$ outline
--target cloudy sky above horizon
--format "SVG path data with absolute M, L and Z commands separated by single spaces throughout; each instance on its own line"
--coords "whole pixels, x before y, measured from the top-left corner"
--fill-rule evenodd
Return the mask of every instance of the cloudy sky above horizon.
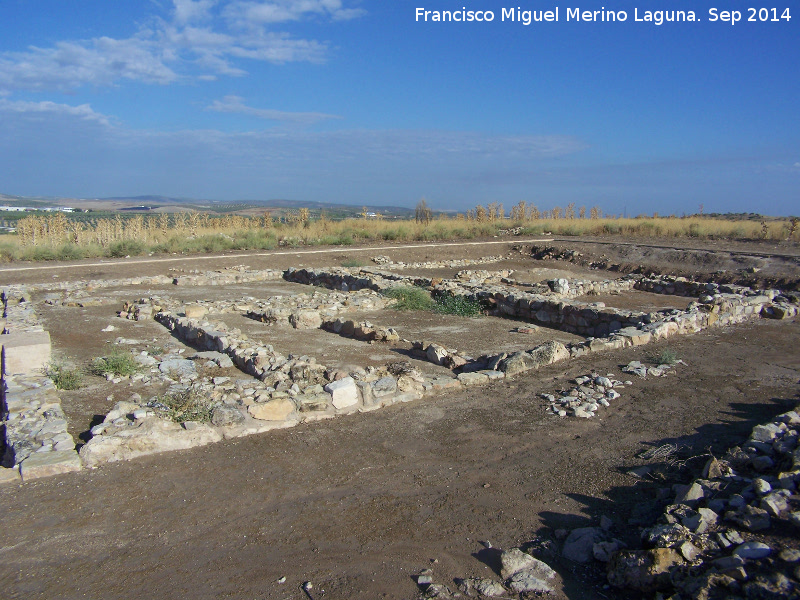
M 790 20 L 757 22 L 709 23 L 708 0 L 585 2 L 580 8 L 626 10 L 627 22 L 566 22 L 567 5 L 498 1 L 409 3 L 371 0 L 81 0 L 8 0 L 0 4 L 0 192 L 28 196 L 95 197 L 150 194 L 232 201 L 276 198 L 378 205 L 414 205 L 423 196 L 435 209 L 466 209 L 481 203 L 530 201 L 545 209 L 570 202 L 628 214 L 712 212 L 800 213 L 800 60 L 800 8 Z M 414 20 L 417 6 L 430 10 L 494 10 L 492 23 L 425 23 Z M 502 7 L 553 9 L 560 6 L 559 23 L 501 22 Z M 634 7 L 642 17 L 645 10 L 693 9 L 701 22 L 655 24 L 634 21 Z

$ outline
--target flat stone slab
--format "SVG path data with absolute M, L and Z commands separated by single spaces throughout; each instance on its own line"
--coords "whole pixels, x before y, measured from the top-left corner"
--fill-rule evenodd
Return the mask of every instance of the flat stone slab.
M 215 428 L 201 423 L 191 429 L 185 429 L 176 423 L 152 417 L 148 417 L 137 422 L 136 426 L 123 428 L 111 434 L 106 434 L 94 437 L 80 449 L 80 457 L 86 467 L 95 467 L 103 463 L 127 460 L 141 456 L 176 450 L 182 450 L 221 441 L 223 435 Z
M 477 372 L 473 373 L 463 373 L 459 374 L 457 378 L 459 382 L 463 385 L 467 386 L 483 384 L 488 382 L 489 378 L 487 374 L 483 372 Z
M 74 450 L 67 450 L 63 451 L 41 452 L 34 453 L 20 463 L 20 473 L 23 480 L 24 481 L 66 473 L 77 471 L 82 468 L 80 457 Z
M 276 398 L 265 403 L 249 405 L 248 411 L 253 418 L 265 421 L 284 421 L 290 417 L 295 411 L 295 405 L 291 400 L 284 398 Z
M 0 335 L 0 345 L 2 345 L 2 351 L 3 373 L 8 374 L 41 374 L 43 370 L 51 360 L 51 342 L 49 332 L 20 332 Z
M 18 468 L 0 468 L 0 485 L 14 483 L 21 483 L 21 477 Z

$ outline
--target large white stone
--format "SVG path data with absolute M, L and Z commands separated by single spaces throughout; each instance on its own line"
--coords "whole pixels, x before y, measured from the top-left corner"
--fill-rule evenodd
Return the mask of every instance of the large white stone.
M 359 395 L 357 386 L 353 378 L 349 376 L 328 384 L 324 386 L 324 390 L 330 393 L 332 397 L 332 404 L 337 409 L 342 409 L 356 405 L 359 401 Z
M 51 360 L 51 344 L 49 332 L 20 332 L 0 335 L 0 346 L 2 346 L 2 362 L 3 372 L 8 375 L 13 374 L 41 374 Z

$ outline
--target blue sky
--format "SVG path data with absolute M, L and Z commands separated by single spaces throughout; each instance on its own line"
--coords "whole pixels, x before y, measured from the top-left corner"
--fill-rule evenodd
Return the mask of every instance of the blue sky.
M 95 197 L 152 194 L 222 200 L 287 199 L 413 207 L 423 196 L 433 208 L 465 210 L 477 204 L 531 202 L 544 209 L 573 202 L 617 214 L 706 212 L 758 212 L 777 215 L 800 214 L 800 10 L 783 3 L 791 20 L 748 22 L 747 3 L 737 0 L 615 0 L 571 3 L 519 1 L 235 0 L 6 0 L 0 3 L 0 192 L 30 196 Z M 493 10 L 494 22 L 417 22 L 417 7 L 427 10 Z M 501 20 L 502 8 L 559 10 L 559 22 L 524 24 Z M 626 22 L 567 21 L 567 9 L 626 11 Z M 699 21 L 656 24 L 633 19 L 648 11 L 693 10 Z M 709 7 L 743 11 L 740 23 L 710 22 Z

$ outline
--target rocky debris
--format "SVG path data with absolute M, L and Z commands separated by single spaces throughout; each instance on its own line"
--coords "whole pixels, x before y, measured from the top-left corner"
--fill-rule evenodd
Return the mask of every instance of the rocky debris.
M 555 591 L 556 573 L 548 564 L 517 548 L 499 552 L 500 573 L 503 583 L 486 578 L 474 578 L 454 579 L 460 592 L 468 597 L 507 598 L 511 596 L 530 597 L 549 594 Z M 416 581 L 424 591 L 422 598 L 457 598 L 461 595 L 450 590 L 445 586 L 433 583 L 432 571 L 426 568 Z
M 613 378 L 613 373 L 606 376 L 595 373 L 591 373 L 586 375 L 577 377 L 572 381 L 576 384 L 569 389 L 556 394 L 544 393 L 540 395 L 549 403 L 549 409 L 552 413 L 562 417 L 571 416 L 582 418 L 591 418 L 595 416 L 600 407 L 609 407 L 610 403 L 621 396 L 620 391 L 627 383 Z
M 503 583 L 486 578 L 472 578 L 454 579 L 459 591 L 455 592 L 444 585 L 434 582 L 434 572 L 430 569 L 423 569 L 417 577 L 417 583 L 423 593 L 419 598 L 429 599 L 434 598 L 445 600 L 464 596 L 471 597 L 501 598 L 518 597 L 525 598 L 549 594 L 555 591 L 556 573 L 548 564 L 517 548 L 499 553 Z
M 796 491 L 800 478 L 800 458 L 797 450 L 800 425 L 797 410 L 778 415 L 772 422 L 755 426 L 750 437 L 744 444 L 729 449 L 725 456 L 708 460 L 699 478 L 687 485 L 674 485 L 672 498 L 667 500 L 657 522 L 640 530 L 643 549 L 621 550 L 613 554 L 608 564 L 608 580 L 611 585 L 647 593 L 661 591 L 675 598 L 745 597 L 750 598 L 788 598 L 800 594 L 800 572 L 796 569 L 789 578 L 790 565 L 800 562 L 800 552 L 796 547 L 776 548 L 773 531 L 796 531 L 800 523 L 793 517 L 800 505 Z

